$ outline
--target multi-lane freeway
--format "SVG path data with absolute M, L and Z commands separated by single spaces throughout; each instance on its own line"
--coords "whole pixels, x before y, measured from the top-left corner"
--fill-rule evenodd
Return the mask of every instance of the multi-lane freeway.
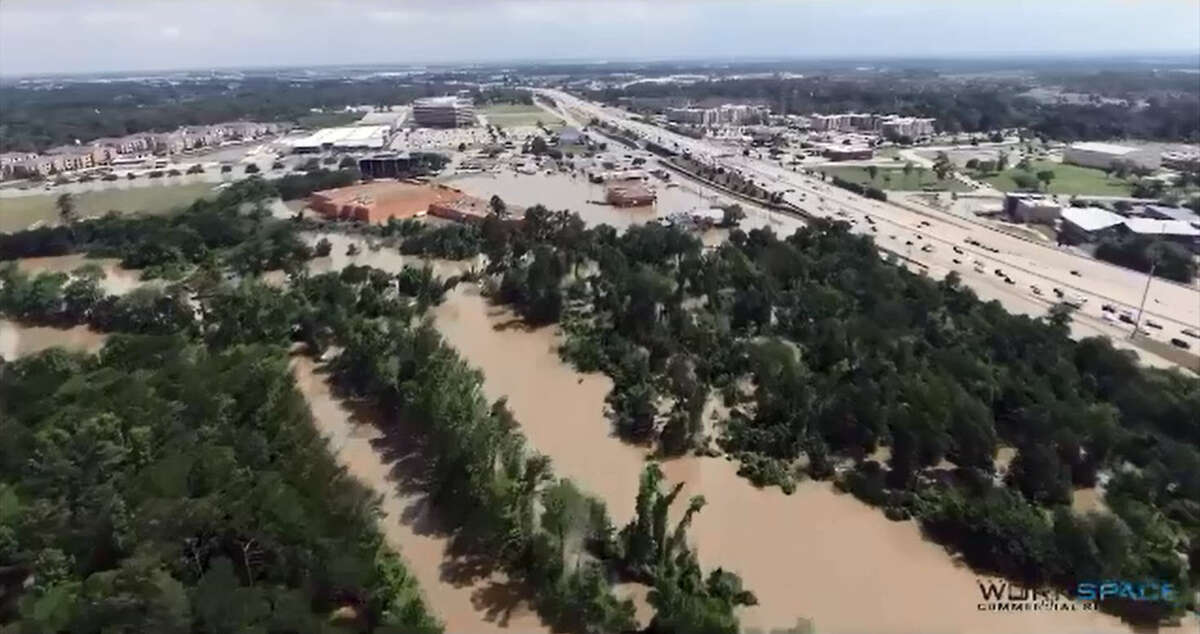
M 983 298 L 1000 300 L 1010 311 L 1036 315 L 1044 314 L 1050 305 L 1063 300 L 1080 301 L 1072 329 L 1076 336 L 1108 335 L 1125 348 L 1133 326 L 1119 320 L 1122 313 L 1136 316 L 1145 291 L 1145 309 L 1141 320 L 1143 336 L 1164 343 L 1177 338 L 1189 343 L 1193 351 L 1200 349 L 1200 340 L 1183 333 L 1200 331 L 1200 288 L 1153 279 L 1147 288 L 1147 276 L 1046 244 L 1034 242 L 1000 231 L 981 220 L 956 215 L 910 201 L 902 205 L 871 200 L 833 186 L 811 176 L 765 160 L 749 157 L 712 143 L 680 135 L 632 118 L 624 111 L 584 101 L 561 91 L 541 90 L 557 102 L 559 113 L 576 124 L 595 118 L 631 131 L 641 138 L 689 154 L 699 161 L 732 169 L 772 191 L 784 191 L 784 199 L 813 215 L 850 221 L 855 231 L 872 235 L 882 248 L 902 255 L 925 267 L 931 276 L 940 277 L 953 270 Z M 1157 366 L 1171 363 L 1141 350 L 1142 359 Z

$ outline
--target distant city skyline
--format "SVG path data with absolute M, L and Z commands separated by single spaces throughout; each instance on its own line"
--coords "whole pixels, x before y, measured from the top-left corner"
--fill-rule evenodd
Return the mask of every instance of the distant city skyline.
M 211 0 L 203 3 L 127 0 L 122 2 L 5 0 L 0 6 L 0 75 L 281 66 L 456 63 L 527 60 L 822 58 L 870 58 L 1157 54 L 1200 53 L 1200 0 L 1011 0 L 1007 2 L 938 0 L 697 0 L 407 0 L 398 3 L 373 0 Z

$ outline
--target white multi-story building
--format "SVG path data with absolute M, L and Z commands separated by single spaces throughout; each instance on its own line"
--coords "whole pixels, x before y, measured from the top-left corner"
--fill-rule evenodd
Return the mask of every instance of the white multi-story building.
M 1090 142 L 1083 142 L 1070 145 L 1064 152 L 1063 162 L 1079 166 L 1103 169 L 1107 169 L 1120 162 L 1148 169 L 1158 169 L 1161 164 L 1161 156 L 1158 151 L 1146 148 L 1137 148 L 1106 143 Z

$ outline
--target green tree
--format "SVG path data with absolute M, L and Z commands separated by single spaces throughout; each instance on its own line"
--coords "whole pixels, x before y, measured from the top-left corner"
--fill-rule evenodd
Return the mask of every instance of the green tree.
M 1052 170 L 1041 170 L 1036 173 L 1036 177 L 1042 184 L 1042 188 L 1047 191 L 1051 182 L 1055 179 L 1055 172 Z
M 60 224 L 70 226 L 77 220 L 77 212 L 73 194 L 68 192 L 59 195 L 55 201 L 55 205 L 59 216 Z

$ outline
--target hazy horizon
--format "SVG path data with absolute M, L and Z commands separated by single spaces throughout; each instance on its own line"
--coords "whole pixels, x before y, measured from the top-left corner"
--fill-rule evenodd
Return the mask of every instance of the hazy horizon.
M 410 0 L 401 4 L 367 0 L 241 0 L 217 0 L 197 5 L 148 0 L 131 0 L 117 4 L 69 0 L 52 4 L 7 0 L 0 5 L 0 75 L 14 75 L 347 65 L 419 65 L 526 61 L 825 59 L 1154 56 L 1200 54 L 1200 0 L 1067 0 L 958 3 L 950 0 L 796 0 L 700 0 L 608 0 Z M 46 38 L 49 29 L 59 37 Z

